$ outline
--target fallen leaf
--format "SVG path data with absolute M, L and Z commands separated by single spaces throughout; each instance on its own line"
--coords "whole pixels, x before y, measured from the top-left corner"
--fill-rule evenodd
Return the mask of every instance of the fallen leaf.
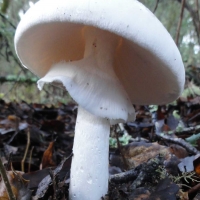
M 146 189 L 146 188 L 140 187 L 142 188 L 136 188 L 132 194 L 130 195 L 128 199 L 131 200 L 145 200 L 149 199 L 150 194 L 149 190 Z
M 198 154 L 197 154 L 194 159 L 193 162 L 195 172 L 199 175 L 200 175 L 200 155 Z
M 32 198 L 35 200 L 36 200 L 43 197 L 46 193 L 49 188 L 50 185 L 52 185 L 52 179 L 50 175 L 48 175 L 44 178 L 43 178 L 41 182 L 39 183 L 38 188 L 34 197 Z M 63 166 L 67 159 L 69 159 L 71 156 L 67 158 L 64 158 L 61 162 L 56 168 L 55 170 L 52 170 L 52 175 L 55 176 L 60 172 Z
M 169 151 L 173 154 L 178 158 L 184 158 L 188 156 L 188 153 L 185 148 L 184 148 L 179 145 L 175 144 L 171 144 L 169 148 Z
M 155 190 L 150 196 L 148 200 L 158 200 L 156 199 L 165 200 L 174 200 L 178 199 L 176 197 L 177 192 L 178 194 L 179 188 L 179 187 L 168 178 L 164 178 L 166 179 L 161 180 L 158 184 L 156 189 Z
M 7 173 L 8 179 L 10 183 L 13 193 L 17 199 L 18 200 L 30 200 L 31 196 L 31 192 L 28 188 L 28 185 L 29 181 L 24 179 L 22 176 L 23 172 L 15 171 L 8 171 Z M 9 200 L 9 199 L 4 182 L 1 179 L 0 186 L 0 200 Z
M 189 156 L 183 159 L 182 160 L 178 165 L 180 171 L 183 172 L 189 172 L 194 171 L 193 160 L 194 162 L 195 156 Z
M 123 147 L 122 150 L 123 154 L 127 160 L 129 167 L 129 168 L 133 168 L 143 163 L 146 163 L 149 159 L 153 158 L 157 155 L 160 154 L 165 157 L 166 160 L 169 156 L 170 158 L 170 153 L 167 147 L 160 145 L 157 143 L 153 143 L 137 142 L 133 142 Z
M 43 155 L 41 166 L 42 166 L 42 169 L 49 167 L 55 166 L 56 165 L 53 159 L 53 158 L 54 142 L 50 142 L 48 147 L 45 151 Z

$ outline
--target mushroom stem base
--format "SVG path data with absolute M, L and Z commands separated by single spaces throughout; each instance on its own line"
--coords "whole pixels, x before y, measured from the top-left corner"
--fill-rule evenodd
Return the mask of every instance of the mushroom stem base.
M 69 194 L 70 200 L 100 200 L 102 196 L 106 195 L 108 188 L 108 163 L 109 141 L 110 125 L 108 120 L 104 118 L 97 117 L 91 114 L 79 106 L 75 130 L 75 134 L 73 150 L 73 154 L 71 170 L 70 181 L 70 185 Z

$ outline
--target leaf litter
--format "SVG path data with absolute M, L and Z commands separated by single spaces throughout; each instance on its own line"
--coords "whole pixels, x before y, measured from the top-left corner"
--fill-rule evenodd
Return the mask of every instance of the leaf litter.
M 161 106 L 134 106 L 138 114 L 135 122 L 111 126 L 109 162 L 109 171 L 110 173 L 108 194 L 101 199 L 118 200 L 142 200 L 165 199 L 174 200 L 178 199 L 193 200 L 199 199 L 200 179 L 200 113 L 200 103 L 195 95 L 189 97 L 185 96 L 178 99 L 175 103 Z M 72 151 L 74 132 L 77 110 L 77 105 L 73 103 L 67 105 L 60 103 L 56 106 L 39 104 L 32 104 L 12 102 L 7 103 L 0 99 L 0 139 L 1 157 L 7 170 L 7 174 L 16 197 L 23 200 L 34 199 L 42 200 L 45 199 L 57 199 L 63 200 L 68 199 L 68 192 Z M 0 199 L 7 199 L 4 183 L 0 180 Z M 24 162 L 24 172 L 22 172 L 22 161 L 26 148 L 28 152 Z M 30 146 L 27 145 L 27 132 L 30 131 Z M 24 191 L 28 194 L 23 197 Z

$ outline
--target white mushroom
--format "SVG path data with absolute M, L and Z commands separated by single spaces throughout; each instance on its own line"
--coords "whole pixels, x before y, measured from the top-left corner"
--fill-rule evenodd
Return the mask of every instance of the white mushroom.
M 39 0 L 24 16 L 17 29 L 15 37 L 15 45 L 17 54 L 23 65 L 41 78 L 38 82 L 38 86 L 41 90 L 45 83 L 56 82 L 61 82 L 72 97 L 79 105 L 76 125 L 73 151 L 74 155 L 72 160 L 70 186 L 70 199 L 87 200 L 98 200 L 108 192 L 108 157 L 110 124 L 135 120 L 135 113 L 132 104 L 166 104 L 176 99 L 183 89 L 185 77 L 184 68 L 180 54 L 175 44 L 169 34 L 163 26 L 151 12 L 136 0 L 50 0 Z

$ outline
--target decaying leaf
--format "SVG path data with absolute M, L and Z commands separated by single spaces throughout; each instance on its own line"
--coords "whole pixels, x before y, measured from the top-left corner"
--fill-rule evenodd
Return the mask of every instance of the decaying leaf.
M 131 200 L 176 200 L 176 195 L 179 190 L 179 187 L 170 180 L 171 179 L 165 178 L 158 183 L 156 188 L 154 189 L 156 190 L 151 191 L 144 188 L 139 188 L 135 189 L 131 195 L 130 195 L 128 199 Z
M 166 169 L 168 173 L 172 175 L 177 176 L 179 172 L 178 165 L 181 161 L 176 156 L 172 154 L 170 158 L 164 162 L 165 169 Z
M 194 159 L 193 162 L 195 172 L 199 175 L 200 175 L 200 154 L 197 154 Z
M 150 194 L 149 190 L 146 189 L 142 187 L 140 188 L 135 189 L 133 193 L 129 196 L 129 200 L 147 200 L 149 198 Z
M 10 115 L 7 117 L 8 118 L 1 121 L 0 122 L 0 132 L 2 135 L 11 132 L 18 130 L 22 130 L 26 129 L 28 125 L 26 125 L 28 124 L 24 122 L 20 122 L 20 120 L 17 116 L 13 115 Z
M 46 168 L 47 167 L 51 167 L 55 166 L 55 163 L 53 159 L 53 152 L 54 146 L 54 142 L 50 142 L 48 147 L 45 151 L 43 155 L 42 161 L 41 166 L 42 164 L 42 169 Z
M 175 184 L 172 182 L 171 181 L 169 178 L 164 178 L 166 179 L 161 180 L 158 184 L 157 188 L 155 190 L 150 196 L 148 200 L 176 200 L 176 194 L 178 193 L 179 189 L 179 187 Z
M 36 194 L 33 199 L 36 200 L 43 197 L 46 193 L 50 185 L 52 185 L 52 177 L 49 175 L 48 175 L 43 179 L 41 179 L 43 180 L 39 183 L 38 188 L 36 192 Z M 59 164 L 55 170 L 52 170 L 51 174 L 53 175 L 51 176 L 56 176 L 61 170 L 65 162 L 69 157 L 64 159 L 63 159 L 61 163 Z
M 13 192 L 16 197 L 17 200 L 30 200 L 31 196 L 31 192 L 28 188 L 28 185 L 29 181 L 24 179 L 22 176 L 23 172 L 14 171 L 14 170 L 12 171 L 8 171 L 7 174 L 8 178 L 10 182 L 11 186 Z M 0 200 L 9 200 L 9 198 L 3 180 L 1 180 L 0 185 Z
M 173 154 L 178 158 L 184 158 L 188 156 L 188 153 L 185 148 L 184 148 L 179 145 L 175 144 L 171 144 L 169 148 L 169 151 Z
M 129 165 L 129 168 L 132 168 L 137 166 L 143 163 L 145 163 L 150 159 L 155 157 L 155 156 L 160 154 L 165 157 L 165 159 L 169 158 L 170 157 L 170 153 L 168 149 L 168 148 L 158 144 L 159 143 L 153 143 L 137 142 L 133 142 L 123 147 L 123 153 L 127 160 Z

